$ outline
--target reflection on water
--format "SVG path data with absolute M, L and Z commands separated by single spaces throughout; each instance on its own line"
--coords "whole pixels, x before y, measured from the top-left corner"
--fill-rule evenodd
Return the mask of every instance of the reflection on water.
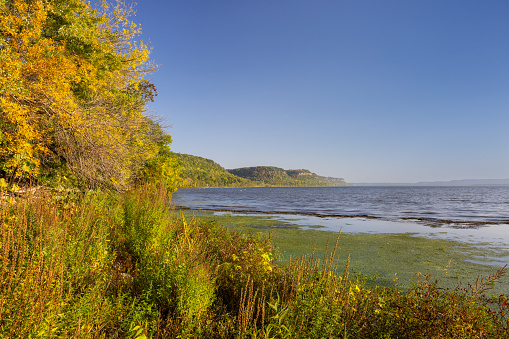
M 431 227 L 423 222 L 413 222 L 409 221 L 354 218 L 321 217 L 311 216 L 291 216 L 284 214 L 275 214 L 271 215 L 263 214 L 250 214 L 249 215 L 281 220 L 293 225 L 301 225 L 303 229 L 316 229 L 316 226 L 320 226 L 320 230 L 335 232 L 341 231 L 345 233 L 413 233 L 425 236 L 443 238 L 465 242 L 474 243 L 484 243 L 496 246 L 507 246 L 509 249 L 509 224 L 486 225 L 481 227 L 473 228 L 464 228 L 448 227 L 447 223 L 440 227 Z M 225 212 L 216 212 L 217 215 L 223 215 Z
M 352 234 L 359 233 L 380 233 L 395 234 L 408 233 L 418 236 L 451 240 L 476 245 L 478 249 L 484 249 L 501 255 L 499 256 L 476 258 L 467 261 L 479 264 L 488 264 L 502 267 L 507 264 L 509 265 L 509 224 L 486 225 L 481 227 L 473 228 L 464 228 L 450 227 L 449 224 L 443 224 L 442 227 L 431 227 L 424 222 L 416 222 L 396 220 L 385 220 L 369 218 L 351 218 L 323 217 L 299 215 L 291 216 L 287 214 L 263 214 L 249 213 L 249 216 L 255 216 L 275 220 L 281 220 L 290 225 L 299 226 L 304 230 L 314 230 L 318 229 L 324 231 L 348 233 Z M 223 215 L 228 212 L 215 212 L 216 215 Z M 233 213 L 233 215 L 247 215 L 244 213 Z

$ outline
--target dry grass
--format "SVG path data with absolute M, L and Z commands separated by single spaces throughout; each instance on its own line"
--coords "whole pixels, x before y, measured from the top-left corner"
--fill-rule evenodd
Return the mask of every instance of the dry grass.
M 348 260 L 345 267 L 338 267 L 337 248 L 341 238 L 320 259 L 313 255 L 296 259 L 285 265 L 276 265 L 273 260 L 273 248 L 270 238 L 228 232 L 225 228 L 193 218 L 172 217 L 168 210 L 166 190 L 145 186 L 120 195 L 96 193 L 39 194 L 2 207 L 0 211 L 0 337 L 111 338 L 368 338 L 503 338 L 508 336 L 507 297 L 489 298 L 484 293 L 505 274 L 505 268 L 468 286 L 461 286 L 451 291 L 441 289 L 427 277 L 417 277 L 406 294 L 393 288 L 369 287 L 362 276 L 351 277 Z

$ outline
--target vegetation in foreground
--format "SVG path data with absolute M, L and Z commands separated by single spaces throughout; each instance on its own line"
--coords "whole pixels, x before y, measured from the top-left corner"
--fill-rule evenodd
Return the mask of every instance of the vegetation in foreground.
M 124 190 L 134 181 L 157 175 L 171 185 L 176 185 L 178 180 L 178 165 L 169 151 L 170 138 L 156 120 L 147 115 L 146 104 L 156 96 L 155 86 L 144 78 L 156 68 L 149 60 L 150 48 L 137 39 L 141 33 L 141 28 L 128 18 L 134 14 L 133 7 L 118 0 L 97 0 L 93 2 L 82 0 L 10 0 L 0 2 L 0 187 L 7 187 L 14 191 L 24 185 L 59 186 Z
M 0 335 L 6 338 L 341 338 L 507 337 L 508 329 L 506 295 L 495 299 L 484 296 L 485 290 L 505 273 L 503 269 L 465 289 L 446 291 L 427 279 L 418 282 L 405 293 L 382 287 L 367 287 L 363 279 L 349 277 L 349 263 L 339 275 L 334 249 L 320 258 L 301 258 L 284 265 L 274 262 L 271 239 L 230 232 L 215 223 L 172 217 L 168 210 L 168 194 L 179 185 L 179 165 L 169 148 L 171 139 L 156 121 L 146 115 L 146 105 L 156 94 L 154 86 L 143 77 L 155 68 L 148 60 L 150 48 L 134 39 L 141 31 L 129 18 L 134 10 L 122 2 L 71 0 L 14 0 L 0 2 L 0 174 Z M 19 187 L 30 183 L 50 187 L 20 198 Z M 147 179 L 159 182 L 141 186 Z
M 365 279 L 349 277 L 349 266 L 338 268 L 334 246 L 321 258 L 303 257 L 282 265 L 273 260 L 273 249 L 270 239 L 231 232 L 213 223 L 174 217 L 168 212 L 166 187 L 157 189 L 152 185 L 133 189 L 123 194 L 90 193 L 83 195 L 68 193 L 34 196 L 6 205 L 1 211 L 0 252 L 0 335 L 10 337 L 165 338 L 353 338 L 506 337 L 509 330 L 507 297 L 503 295 L 498 298 L 487 298 L 484 292 L 505 273 L 504 269 L 467 287 L 448 291 L 438 288 L 437 283 L 424 278 L 410 287 L 406 294 L 393 288 L 365 286 Z
M 344 229 L 353 228 L 346 226 L 357 221 L 346 218 L 336 222 L 339 226 L 344 223 L 345 227 L 342 232 L 337 255 L 338 265 L 343 268 L 350 259 L 351 274 L 360 273 L 368 277 L 367 286 L 379 285 L 398 288 L 403 291 L 407 291 L 409 281 L 425 274 L 439 281 L 439 287 L 453 289 L 459 284 L 474 283 L 478 275 L 487 276 L 505 264 L 509 251 L 503 246 L 481 242 L 471 243 L 438 237 L 429 237 L 406 233 L 395 234 L 381 233 L 345 233 Z M 337 234 L 315 225 L 308 229 L 310 222 L 305 216 L 282 215 L 264 215 L 248 213 L 221 213 L 199 210 L 174 211 L 175 215 L 182 213 L 190 219 L 193 215 L 201 220 L 211 221 L 242 234 L 252 233 L 262 237 L 270 237 L 275 248 L 274 257 L 280 263 L 288 263 L 293 259 L 313 253 L 321 259 L 330 243 L 335 241 Z M 508 276 L 492 287 L 487 294 L 493 295 L 506 294 L 509 289 Z

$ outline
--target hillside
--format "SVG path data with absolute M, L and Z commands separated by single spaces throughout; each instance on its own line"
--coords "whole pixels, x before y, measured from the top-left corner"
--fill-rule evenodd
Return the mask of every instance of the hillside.
M 333 178 L 320 176 L 305 169 L 298 169 L 286 170 L 276 167 L 262 166 L 233 169 L 227 170 L 212 160 L 192 155 L 178 153 L 177 157 L 181 165 L 181 177 L 183 181 L 183 187 L 218 187 L 261 186 L 344 186 L 349 185 L 341 178 Z
M 252 167 L 233 169 L 227 171 L 230 173 L 243 178 L 248 179 L 262 185 L 273 186 L 344 186 L 349 185 L 341 178 L 333 178 L 320 176 L 305 169 L 299 169 L 285 170 L 281 168 L 268 166 L 258 166 L 256 167 Z
M 201 157 L 185 154 L 178 153 L 177 158 L 181 165 L 181 177 L 183 180 L 183 187 L 226 187 L 249 186 L 253 186 L 252 182 L 246 179 L 233 175 L 212 160 Z

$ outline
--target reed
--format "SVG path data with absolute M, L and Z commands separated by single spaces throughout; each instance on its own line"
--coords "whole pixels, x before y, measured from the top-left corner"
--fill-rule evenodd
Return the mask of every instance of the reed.
M 122 194 L 99 192 L 40 192 L 3 205 L 0 212 L 0 337 L 19 338 L 348 338 L 506 337 L 508 333 L 508 301 L 505 295 L 495 298 L 488 297 L 489 288 L 504 277 L 505 268 L 475 282 L 452 290 L 444 290 L 428 276 L 416 276 L 405 293 L 395 288 L 368 285 L 366 276 L 351 273 L 350 261 L 339 267 L 341 234 L 321 258 L 312 253 L 283 264 L 274 259 L 274 249 L 270 237 L 232 232 L 213 222 L 170 212 L 166 188 L 149 185 L 136 187 Z

